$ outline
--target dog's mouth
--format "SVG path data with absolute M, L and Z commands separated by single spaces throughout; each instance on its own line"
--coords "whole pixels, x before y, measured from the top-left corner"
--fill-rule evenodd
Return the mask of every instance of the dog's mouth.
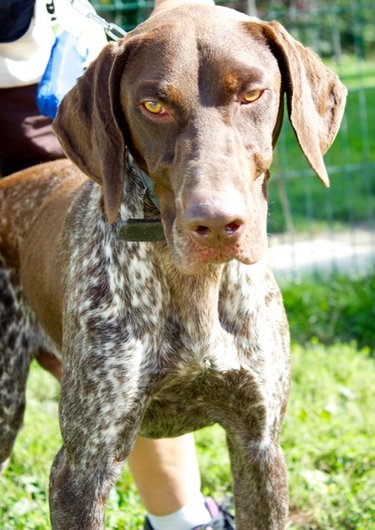
M 243 244 L 237 244 L 233 246 L 226 246 L 222 248 L 205 248 L 203 249 L 188 245 L 182 257 L 177 254 L 178 264 L 179 268 L 184 270 L 187 273 L 193 274 L 201 271 L 206 265 L 218 265 L 226 263 L 233 260 L 236 260 L 244 264 L 249 265 L 256 263 L 263 257 L 265 250 L 258 245 L 253 245 L 248 250 Z

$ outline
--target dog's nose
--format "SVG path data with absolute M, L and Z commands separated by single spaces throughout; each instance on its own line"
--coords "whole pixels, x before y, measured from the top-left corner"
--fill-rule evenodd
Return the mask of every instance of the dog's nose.
M 233 244 L 241 235 L 244 229 L 245 223 L 245 215 L 237 210 L 236 205 L 220 204 L 209 202 L 198 202 L 192 201 L 186 211 L 187 228 L 191 236 L 195 241 L 207 246 L 211 246 L 227 244 Z

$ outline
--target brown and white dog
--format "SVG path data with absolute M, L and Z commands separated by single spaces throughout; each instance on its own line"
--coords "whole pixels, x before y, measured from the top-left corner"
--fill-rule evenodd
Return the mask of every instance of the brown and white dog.
M 237 530 L 283 530 L 287 519 L 287 479 L 279 437 L 289 389 L 289 331 L 279 290 L 263 259 L 266 250 L 267 184 L 273 149 L 281 127 L 284 92 L 287 99 L 290 120 L 306 158 L 325 185 L 328 179 L 322 156 L 334 140 L 343 113 L 346 91 L 336 76 L 276 22 L 262 22 L 226 8 L 188 5 L 154 16 L 116 43 L 109 44 L 63 101 L 54 127 L 69 159 L 33 167 L 0 181 L 0 368 L 0 461 L 7 460 L 22 420 L 29 363 L 36 356 L 43 363 L 57 358 L 62 364 L 60 417 L 63 445 L 54 462 L 51 474 L 50 499 L 52 528 L 56 530 L 102 530 L 106 497 L 138 434 L 148 437 L 175 436 L 217 422 L 226 429 L 233 473 Z M 161 219 L 166 241 L 126 241 L 119 235 L 129 219 Z M 152 181 L 161 211 L 155 206 L 140 171 Z

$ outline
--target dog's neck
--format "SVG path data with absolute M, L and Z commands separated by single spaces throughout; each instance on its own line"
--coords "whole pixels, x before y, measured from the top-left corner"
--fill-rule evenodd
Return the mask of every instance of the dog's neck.
M 179 271 L 173 262 L 172 257 L 168 249 L 163 245 L 164 249 L 160 244 L 160 249 L 158 253 L 168 282 L 173 302 L 176 312 L 184 323 L 190 323 L 196 334 L 201 329 L 203 336 L 207 335 L 207 329 L 213 330 L 219 323 L 219 298 L 224 265 L 208 265 L 197 274 L 188 275 Z

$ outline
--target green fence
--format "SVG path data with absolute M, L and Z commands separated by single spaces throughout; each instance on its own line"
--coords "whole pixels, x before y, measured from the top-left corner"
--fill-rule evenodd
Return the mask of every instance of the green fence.
M 290 126 L 286 120 L 278 145 L 271 174 L 269 230 L 272 243 L 293 245 L 289 253 L 294 258 L 300 251 L 296 245 L 301 240 L 310 242 L 311 255 L 307 258 L 303 247 L 304 262 L 308 261 L 313 270 L 315 257 L 321 261 L 323 255 L 334 267 L 343 261 L 343 254 L 355 267 L 372 264 L 375 251 L 375 2 L 341 0 L 336 2 L 307 0 L 285 1 L 239 1 L 220 3 L 257 16 L 266 20 L 277 19 L 303 44 L 314 49 L 332 69 L 336 71 L 349 90 L 348 102 L 342 126 L 335 143 L 326 156 L 326 162 L 331 180 L 331 187 L 328 191 L 319 183 L 299 149 Z M 97 0 L 92 2 L 100 15 L 129 30 L 147 17 L 153 6 L 151 1 Z M 285 259 L 285 270 L 292 271 L 299 267 L 298 259 Z M 315 243 L 323 238 L 324 246 Z M 276 266 L 281 263 L 277 257 Z
M 146 19 L 152 10 L 154 3 L 153 1 L 141 0 L 136 1 L 116 0 L 92 0 L 91 2 L 95 8 L 98 14 L 107 20 L 116 23 L 128 31 Z

